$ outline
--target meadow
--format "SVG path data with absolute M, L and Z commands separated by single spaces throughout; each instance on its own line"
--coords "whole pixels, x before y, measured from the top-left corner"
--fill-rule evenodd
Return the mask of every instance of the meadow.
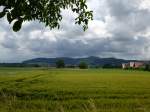
M 35 68 L 0 68 L 0 112 L 150 112 L 150 72 L 129 70 L 109 69 L 90 69 L 86 70 L 72 69 L 63 69 Z

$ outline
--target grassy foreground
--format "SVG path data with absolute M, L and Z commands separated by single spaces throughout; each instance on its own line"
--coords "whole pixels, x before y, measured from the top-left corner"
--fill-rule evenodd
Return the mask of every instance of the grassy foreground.
M 0 68 L 0 112 L 150 112 L 150 72 L 138 71 L 116 70 L 105 70 L 101 69 L 93 70 L 69 70 L 63 69 L 65 70 L 48 69 L 20 68 Z

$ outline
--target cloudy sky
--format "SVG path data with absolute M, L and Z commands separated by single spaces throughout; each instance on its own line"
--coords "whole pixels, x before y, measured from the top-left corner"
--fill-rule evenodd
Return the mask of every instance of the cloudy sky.
M 88 0 L 88 4 L 90 8 L 94 11 L 94 21 L 90 22 L 88 31 L 84 32 L 80 26 L 74 24 L 74 15 L 71 11 L 66 10 L 62 12 L 64 17 L 59 30 L 55 29 L 50 31 L 49 28 L 45 28 L 43 24 L 39 24 L 38 22 L 28 22 L 24 23 L 22 28 L 20 32 L 14 33 L 11 28 L 11 27 L 5 19 L 0 19 L 0 62 L 20 62 L 24 60 L 33 58 L 42 57 L 85 57 L 90 56 L 109 57 L 113 57 L 127 59 L 142 59 L 146 60 L 150 59 L 150 4 L 149 0 Z

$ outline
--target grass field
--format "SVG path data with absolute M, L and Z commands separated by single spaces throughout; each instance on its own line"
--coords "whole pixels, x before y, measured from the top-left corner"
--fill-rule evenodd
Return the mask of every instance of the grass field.
M 139 71 L 117 70 L 92 69 L 90 70 L 71 70 L 67 69 L 61 70 L 41 68 L 42 69 L 28 68 L 0 68 L 0 112 L 150 112 L 150 72 Z

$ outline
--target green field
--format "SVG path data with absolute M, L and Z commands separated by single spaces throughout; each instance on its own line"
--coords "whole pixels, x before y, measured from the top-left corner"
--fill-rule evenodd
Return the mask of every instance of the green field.
M 33 68 L 0 68 L 0 112 L 150 112 L 150 72 L 139 71 L 119 70 L 108 70 L 100 69 L 82 70 L 60 69 L 60 70 L 44 68 L 37 69 Z

